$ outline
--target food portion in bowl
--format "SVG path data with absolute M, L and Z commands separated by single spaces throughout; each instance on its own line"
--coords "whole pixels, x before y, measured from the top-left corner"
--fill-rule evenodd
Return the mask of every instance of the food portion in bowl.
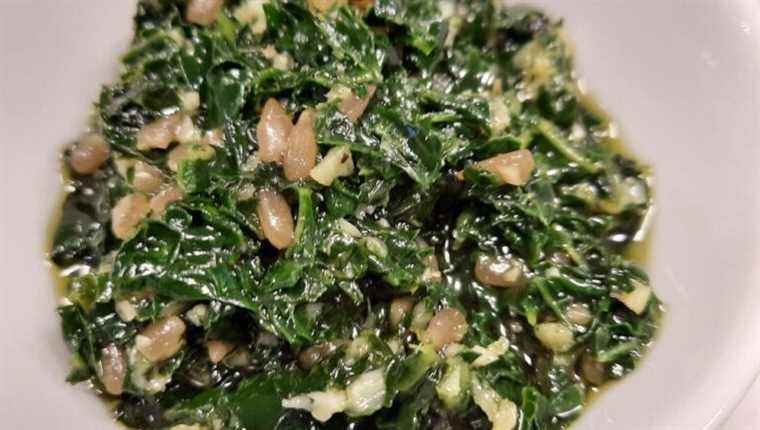
M 592 392 L 632 371 L 654 336 L 660 307 L 644 273 L 625 253 L 643 237 L 642 226 L 651 201 L 645 168 L 620 153 L 610 122 L 578 87 L 561 25 L 535 9 L 502 6 L 490 1 L 377 0 L 373 1 L 145 0 L 138 3 L 134 36 L 119 82 L 103 88 L 88 132 L 64 152 L 67 194 L 50 253 L 64 283 L 61 315 L 64 335 L 74 354 L 70 382 L 87 382 L 114 405 L 118 421 L 135 428 L 216 429 L 564 429 L 580 414 Z

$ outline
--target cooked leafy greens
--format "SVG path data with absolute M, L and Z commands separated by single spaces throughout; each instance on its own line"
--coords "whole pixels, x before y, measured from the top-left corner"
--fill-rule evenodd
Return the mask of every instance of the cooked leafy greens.
M 645 169 L 620 153 L 609 121 L 577 86 L 569 49 L 560 23 L 531 8 L 500 6 L 499 2 L 444 0 L 140 0 L 135 19 L 135 34 L 119 82 L 103 88 L 88 134 L 63 154 L 69 165 L 68 192 L 50 253 L 67 286 L 60 313 L 65 338 L 74 354 L 70 382 L 86 382 L 115 403 L 118 420 L 133 428 L 269 430 L 273 429 L 565 429 L 581 413 L 591 392 L 633 370 L 655 334 L 660 306 L 643 271 L 625 255 L 640 238 L 651 197 Z

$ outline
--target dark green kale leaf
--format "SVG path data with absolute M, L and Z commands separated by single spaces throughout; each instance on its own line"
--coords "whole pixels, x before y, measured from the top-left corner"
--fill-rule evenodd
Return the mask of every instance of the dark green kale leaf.
M 113 171 L 109 169 L 97 173 L 92 176 L 75 176 L 72 180 L 71 185 L 73 189 L 66 197 L 62 209 L 60 221 L 54 234 L 52 248 L 50 255 L 53 262 L 62 267 L 80 263 L 97 266 L 104 255 L 108 252 L 107 247 L 112 241 L 110 237 L 110 210 L 116 200 L 122 193 L 120 181 L 113 177 Z
M 329 11 L 307 0 L 227 1 L 209 25 L 190 23 L 187 12 L 192 0 L 139 1 L 134 35 L 119 81 L 102 89 L 91 131 L 104 136 L 112 155 L 93 176 L 72 174 L 50 257 L 65 272 L 65 304 L 59 308 L 64 337 L 74 356 L 70 382 L 88 381 L 103 391 L 102 349 L 114 344 L 125 356 L 124 392 L 114 398 L 119 421 L 136 428 L 169 428 L 181 424 L 238 430 L 353 429 L 490 429 L 492 425 L 474 388 L 488 390 L 488 397 L 518 408 L 518 430 L 565 430 L 582 411 L 593 388 L 633 371 L 655 336 L 660 306 L 647 277 L 627 253 L 641 238 L 651 199 L 646 168 L 621 154 L 608 120 L 577 86 L 571 54 L 557 21 L 532 8 L 481 1 L 384 0 L 336 2 Z M 295 122 L 307 108 L 316 112 L 317 164 L 335 147 L 349 151 L 353 168 L 327 185 L 310 177 L 288 182 L 282 162 L 261 162 L 262 107 L 272 97 Z M 341 408 L 324 424 L 305 410 L 283 407 L 283 399 L 328 390 L 340 392 L 370 369 L 383 370 L 382 409 L 364 414 Z M 258 210 L 261 190 L 277 191 L 288 206 L 295 226 L 292 243 L 283 250 L 269 242 Z M 176 355 L 150 364 L 139 352 L 146 326 L 175 315 L 185 326 Z M 112 232 L 112 209 L 123 196 L 137 193 L 150 205 L 127 240 L 118 240 Z M 517 150 L 529 152 L 533 165 L 519 186 L 484 168 L 484 160 Z M 466 330 L 447 350 L 436 351 L 430 336 L 445 308 L 464 317 Z M 498 261 L 518 269 L 518 277 L 500 286 L 478 274 L 480 261 Z M 167 117 L 183 121 L 168 128 L 158 148 L 136 147 L 147 126 Z M 561 348 L 538 336 L 541 324 L 551 324 L 570 338 Z M 138 161 L 156 170 L 158 186 L 141 187 L 135 182 Z M 345 103 L 368 97 L 359 118 L 347 114 Z M 156 200 L 169 190 L 182 195 L 162 209 Z M 635 307 L 625 300 L 634 291 L 647 293 Z M 150 391 L 143 382 L 147 376 L 161 379 Z

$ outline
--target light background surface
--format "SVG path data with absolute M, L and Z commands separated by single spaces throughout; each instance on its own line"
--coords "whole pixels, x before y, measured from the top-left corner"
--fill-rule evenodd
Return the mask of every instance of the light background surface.
M 725 430 L 749 430 L 760 429 L 760 379 L 757 379 L 745 398 L 740 405 L 726 423 Z

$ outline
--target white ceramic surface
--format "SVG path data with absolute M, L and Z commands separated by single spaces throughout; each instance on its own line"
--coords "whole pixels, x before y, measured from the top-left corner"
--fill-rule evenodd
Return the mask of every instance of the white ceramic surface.
M 654 285 L 670 310 L 659 340 L 640 371 L 612 389 L 588 410 L 576 429 L 659 430 L 716 429 L 735 406 L 760 367 L 760 192 L 760 6 L 754 0 L 541 0 L 554 15 L 566 17 L 569 37 L 576 42 L 580 69 L 589 88 L 622 124 L 622 130 L 636 153 L 656 168 L 657 208 L 651 270 Z M 101 404 L 84 390 L 63 384 L 67 368 L 67 353 L 60 338 L 51 278 L 42 260 L 49 218 L 58 201 L 57 149 L 80 133 L 101 84 L 115 77 L 117 55 L 124 49 L 130 34 L 132 1 L 72 0 L 0 0 L 0 236 L 3 279 L 0 288 L 0 419 L 4 427 L 18 429 L 113 429 Z
M 753 386 L 738 407 L 725 423 L 724 430 L 747 430 L 760 428 L 760 376 L 755 381 Z

